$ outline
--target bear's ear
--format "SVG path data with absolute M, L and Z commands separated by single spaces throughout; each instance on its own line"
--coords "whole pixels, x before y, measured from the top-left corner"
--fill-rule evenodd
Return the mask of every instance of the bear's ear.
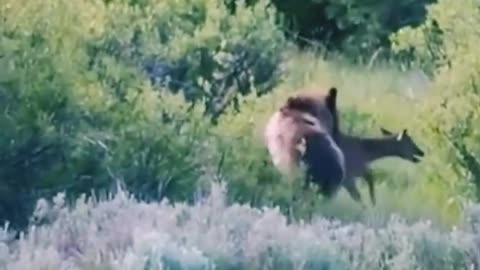
M 297 98 L 293 97 L 289 97 L 287 100 L 285 107 L 291 109 L 296 107 L 296 103 L 298 103 Z

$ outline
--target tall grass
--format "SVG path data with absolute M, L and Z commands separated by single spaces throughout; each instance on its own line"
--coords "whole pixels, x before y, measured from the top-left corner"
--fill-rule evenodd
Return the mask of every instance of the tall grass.
M 239 113 L 232 112 L 222 117 L 218 128 L 221 134 L 232 134 L 228 141 L 233 145 L 238 134 L 252 136 L 252 142 L 261 146 L 261 134 L 263 125 L 270 115 L 289 95 L 308 87 L 313 87 L 321 91 L 331 86 L 336 86 L 339 90 L 338 104 L 341 115 L 341 128 L 344 133 L 362 136 L 381 136 L 380 127 L 398 131 L 406 127 L 415 140 L 427 153 L 426 162 L 415 164 L 396 158 L 389 158 L 372 163 L 375 173 L 378 199 L 377 206 L 373 207 L 374 218 L 381 219 L 391 213 L 397 213 L 412 221 L 428 218 L 439 224 L 449 227 L 455 225 L 461 217 L 462 207 L 458 204 L 453 204 L 449 199 L 454 195 L 452 191 L 437 182 L 428 181 L 426 175 L 429 165 L 428 160 L 435 157 L 429 151 L 429 142 L 424 140 L 422 133 L 422 126 L 418 126 L 416 120 L 422 117 L 417 113 L 428 96 L 436 94 L 429 87 L 431 82 L 422 72 L 412 69 L 404 69 L 395 63 L 381 62 L 369 68 L 340 61 L 327 60 L 315 52 L 304 52 L 290 51 L 284 66 L 285 74 L 283 81 L 272 93 L 258 98 L 252 96 L 245 99 Z M 347 194 L 345 190 L 341 190 L 338 197 L 327 203 L 310 194 L 304 194 L 304 201 L 313 200 L 318 213 L 348 220 L 362 220 L 372 218 L 368 210 L 363 210 Z M 359 183 L 363 199 L 368 205 L 369 199 L 365 183 L 360 178 Z M 242 178 L 238 181 L 248 181 Z M 242 148 L 245 154 L 246 149 Z

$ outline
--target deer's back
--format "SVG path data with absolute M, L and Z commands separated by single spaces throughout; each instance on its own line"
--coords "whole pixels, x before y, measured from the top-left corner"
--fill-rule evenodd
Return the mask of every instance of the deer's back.
M 341 135 L 338 142 L 340 149 L 344 152 L 346 171 L 346 178 L 351 178 L 363 175 L 363 174 L 367 168 L 368 157 L 365 151 L 360 143 L 354 138 L 346 135 Z

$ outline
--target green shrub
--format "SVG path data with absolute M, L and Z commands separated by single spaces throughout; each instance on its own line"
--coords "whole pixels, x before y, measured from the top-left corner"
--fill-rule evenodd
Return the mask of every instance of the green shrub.
M 455 174 L 460 186 L 472 184 L 476 185 L 477 198 L 480 198 L 478 190 L 480 175 L 478 157 L 480 148 L 478 142 L 479 136 L 475 128 L 479 115 L 478 104 L 479 98 L 478 85 L 480 67 L 476 47 L 479 39 L 475 32 L 474 25 L 480 21 L 480 16 L 474 11 L 479 7 L 475 1 L 467 1 L 460 6 L 456 5 L 452 6 L 452 1 L 442 1 L 431 7 L 426 25 L 418 29 L 407 29 L 400 32 L 395 37 L 398 43 L 397 50 L 401 51 L 410 46 L 414 48 L 416 57 L 421 60 L 426 59 L 431 62 L 437 67 L 434 71 L 436 78 L 431 94 L 425 102 L 425 109 L 421 112 L 428 116 L 424 124 L 426 136 L 430 136 L 438 154 L 442 154 L 444 163 L 451 164 L 449 169 Z M 432 42 L 430 37 L 436 33 L 437 42 Z M 430 25 L 436 25 L 435 29 Z
M 123 63 L 132 63 L 145 72 L 154 83 L 165 86 L 175 92 L 181 91 L 189 102 L 202 102 L 206 108 L 206 112 L 215 119 L 230 105 L 236 102 L 238 94 L 244 95 L 254 91 L 258 94 L 269 92 L 279 79 L 281 57 L 286 44 L 282 34 L 275 26 L 273 8 L 267 7 L 268 1 L 264 0 L 249 8 L 239 2 L 233 16 L 222 0 L 194 0 L 170 1 L 146 0 L 131 6 L 121 5 L 119 1 L 113 1 L 108 6 L 108 12 L 110 31 L 92 44 L 90 50 L 94 69 L 105 73 L 104 62 L 115 59 Z
M 393 32 L 405 26 L 416 26 L 423 22 L 426 14 L 425 5 L 436 1 L 429 0 L 415 1 L 408 0 L 396 1 L 360 1 L 348 0 L 334 1 L 330 0 L 300 1 L 293 0 L 287 1 L 272 0 L 273 4 L 277 7 L 282 16 L 281 24 L 288 36 L 296 40 L 299 45 L 306 46 L 319 45 L 333 51 L 343 53 L 356 60 L 368 60 L 380 48 L 389 49 L 389 43 L 388 36 Z
M 279 205 L 285 211 L 295 207 L 299 217 L 321 207 L 322 202 L 314 192 L 300 193 L 299 185 L 287 183 L 271 164 L 265 148 L 260 141 L 263 122 L 282 100 L 296 89 L 313 83 L 326 87 L 334 85 L 340 89 L 342 113 L 342 128 L 350 133 L 363 134 L 378 134 L 378 125 L 389 124 L 387 128 L 415 127 L 416 109 L 420 104 L 403 97 L 404 86 L 402 81 L 396 79 L 400 72 L 382 67 L 370 70 L 341 64 L 333 65 L 310 53 L 299 54 L 294 52 L 290 62 L 282 62 L 287 43 L 274 22 L 274 13 L 264 0 L 249 8 L 238 4 L 232 16 L 223 2 L 218 0 L 67 1 L 63 0 L 21 2 L 7 0 L 0 8 L 0 62 L 3 69 L 0 73 L 0 130 L 0 217 L 18 226 L 24 226 L 34 201 L 40 196 L 46 197 L 64 189 L 71 198 L 94 189 L 99 192 L 114 187 L 117 180 L 122 180 L 130 192 L 144 199 L 192 200 L 204 181 L 217 177 L 229 183 L 230 201 L 248 202 L 256 206 Z M 446 179 L 451 176 L 459 177 L 466 161 L 450 158 L 441 133 L 426 135 L 422 142 L 439 144 L 422 174 L 414 177 L 422 179 L 425 173 L 429 179 Z M 413 198 L 407 205 L 394 206 L 417 210 L 416 204 L 425 203 L 427 193 L 432 203 L 446 198 L 444 190 L 450 190 L 447 180 L 419 185 L 413 192 L 402 190 Z M 402 186 L 394 181 L 413 178 L 404 174 L 402 168 L 381 180 L 387 185 Z M 439 110 L 443 115 L 431 117 L 428 123 L 438 123 L 447 113 Z M 386 191 L 385 200 L 392 202 L 404 194 L 389 197 L 391 191 Z M 452 169 L 440 167 L 446 160 L 454 162 Z M 341 215 L 339 208 L 326 205 L 328 211 Z M 291 204 L 293 195 L 302 195 L 298 204 Z M 205 115 L 212 116 L 219 123 L 213 126 Z M 428 100 L 430 108 L 437 108 L 435 99 Z M 281 65 L 287 68 L 280 82 Z M 275 92 L 263 95 L 274 88 Z
M 208 120 L 203 117 L 206 113 L 217 115 L 240 94 L 254 90 L 259 94 L 267 91 L 276 83 L 281 54 L 286 44 L 280 31 L 274 28 L 272 9 L 265 9 L 265 0 L 252 8 L 238 7 L 234 16 L 229 15 L 223 2 L 215 0 L 175 1 L 74 1 L 54 0 L 46 4 L 41 1 L 7 1 L 0 6 L 0 62 L 3 68 L 0 74 L 0 103 L 3 111 L 0 117 L 0 197 L 0 219 L 11 221 L 15 227 L 25 225 L 33 203 L 39 196 L 48 196 L 65 188 L 73 199 L 79 192 L 99 191 L 114 187 L 117 180 L 122 180 L 134 194 L 146 199 L 157 199 L 166 196 L 172 199 L 191 200 L 198 183 L 214 163 L 208 157 L 212 144 Z M 145 66 L 153 59 L 156 64 L 182 62 L 185 70 L 182 76 L 172 75 L 173 79 L 182 81 L 182 88 L 167 83 L 163 88 L 152 84 L 150 77 L 168 79 Z M 191 101 L 205 103 L 192 106 Z M 190 84 L 192 88 L 183 87 Z
M 461 6 L 455 1 L 443 0 L 430 7 L 426 23 L 420 27 L 403 29 L 392 37 L 395 43 L 395 49 L 400 53 L 407 51 L 412 52 L 417 62 L 436 77 L 428 94 L 417 111 L 422 117 L 416 119 L 415 124 L 422 128 L 422 135 L 428 144 L 429 160 L 429 165 L 425 166 L 429 180 L 450 190 L 451 197 L 449 201 L 458 204 L 462 204 L 465 198 L 480 198 L 480 163 L 479 159 L 480 149 L 480 134 L 477 129 L 480 112 L 478 106 L 480 99 L 478 88 L 480 77 L 480 62 L 478 56 L 478 45 L 479 39 L 475 25 L 479 23 L 478 5 L 477 1 L 464 1 Z

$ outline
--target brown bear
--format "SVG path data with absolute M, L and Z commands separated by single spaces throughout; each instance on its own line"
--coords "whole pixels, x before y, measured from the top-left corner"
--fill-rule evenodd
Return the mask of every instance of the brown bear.
M 272 115 L 266 126 L 264 135 L 266 144 L 274 165 L 282 172 L 290 173 L 302 163 L 306 166 L 307 182 L 313 182 L 319 185 L 321 193 L 330 198 L 341 186 L 345 173 L 344 155 L 334 140 L 334 134 L 338 131 L 337 122 L 336 98 L 337 90 L 332 87 L 326 94 L 304 92 L 288 99 L 285 105 Z M 298 148 L 304 143 L 304 151 Z

